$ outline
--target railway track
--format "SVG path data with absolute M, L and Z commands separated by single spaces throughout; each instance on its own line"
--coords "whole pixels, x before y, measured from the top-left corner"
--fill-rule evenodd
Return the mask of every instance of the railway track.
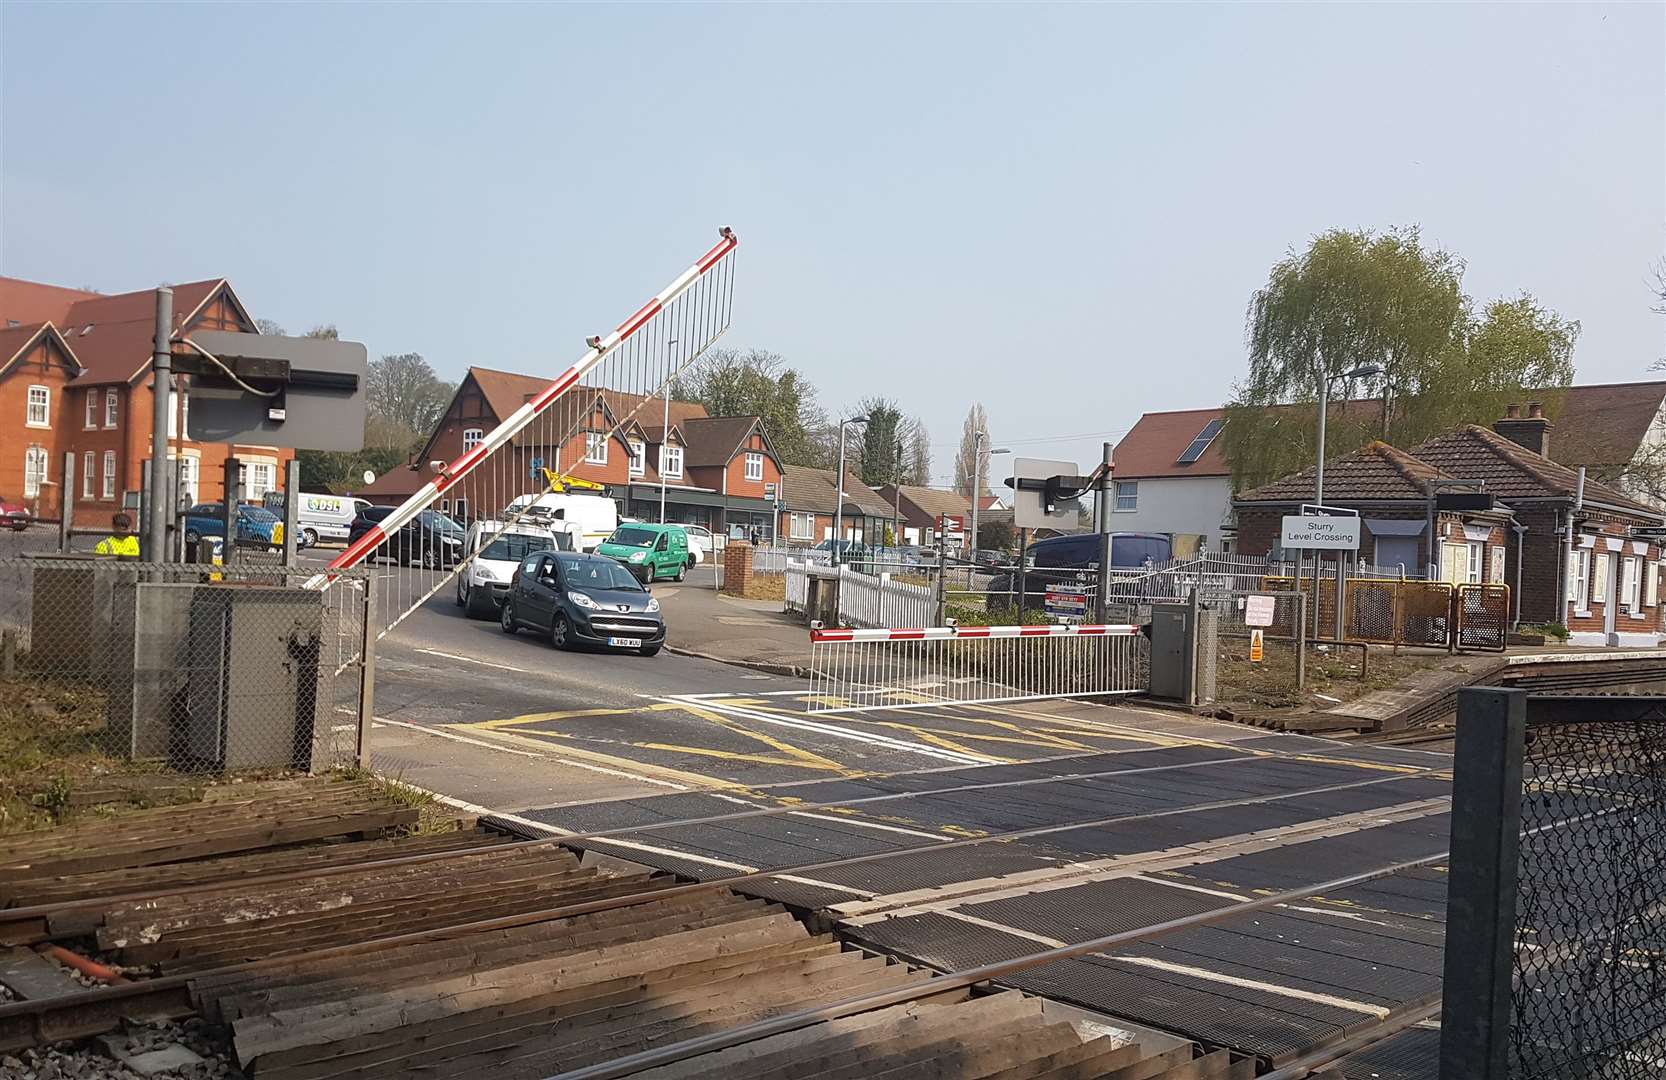
M 457 1076 L 487 1068 L 494 1077 L 766 1075 L 1119 1076 L 1252 1076 L 1256 1062 L 1227 1053 L 1106 1036 L 1051 1014 L 1041 1000 L 1014 992 L 982 993 L 991 974 L 969 979 L 895 962 L 812 931 L 780 905 L 744 896 L 746 880 L 885 857 L 873 854 L 695 884 L 650 870 L 603 872 L 573 850 L 613 834 L 906 799 L 907 793 L 738 811 L 728 814 L 525 842 L 489 826 L 407 837 L 413 814 L 364 787 L 311 781 L 208 810 L 180 809 L 170 831 L 167 812 L 144 812 L 100 837 L 68 831 L 0 848 L 4 887 L 0 939 L 14 948 L 72 945 L 122 973 L 122 984 L 0 1004 L 0 1051 L 95 1035 L 137 1017 L 199 1016 L 217 1026 L 246 1074 L 266 1078 Z M 972 847 L 1034 830 L 943 842 Z M 1023 786 L 1013 782 L 955 784 L 939 791 Z M 1046 950 L 1003 966 L 1050 963 Z M 1123 768 L 1082 775 L 1126 775 Z

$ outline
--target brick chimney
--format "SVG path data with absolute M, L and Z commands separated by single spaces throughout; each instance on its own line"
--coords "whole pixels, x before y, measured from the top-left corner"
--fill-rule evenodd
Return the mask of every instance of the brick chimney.
M 1542 403 L 1532 402 L 1524 406 L 1510 405 L 1506 407 L 1505 416 L 1494 423 L 1493 428 L 1498 434 L 1535 453 L 1549 457 L 1551 422 L 1544 416 Z

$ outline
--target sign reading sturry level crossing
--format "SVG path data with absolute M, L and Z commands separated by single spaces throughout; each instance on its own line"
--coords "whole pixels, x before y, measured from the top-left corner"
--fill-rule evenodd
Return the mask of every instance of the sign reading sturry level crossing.
M 1357 551 L 1360 545 L 1361 533 L 1360 518 L 1351 516 L 1285 515 L 1282 519 L 1282 546 L 1289 549 L 1308 549 Z

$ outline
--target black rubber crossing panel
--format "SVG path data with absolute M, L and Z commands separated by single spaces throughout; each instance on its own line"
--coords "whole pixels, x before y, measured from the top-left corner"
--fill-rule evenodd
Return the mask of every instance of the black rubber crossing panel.
M 1071 886 L 961 906 L 959 912 L 1067 943 L 1074 943 L 1131 930 L 1231 905 L 1232 900 L 1128 877 Z
M 1290 734 L 1273 734 L 1235 741 L 1232 745 L 1246 749 L 1334 758 L 1342 758 L 1422 768 L 1450 768 L 1452 755 L 1446 753 L 1366 744 L 1351 745 L 1323 738 Z
M 575 832 L 602 831 L 675 821 L 731 814 L 770 805 L 762 802 L 746 805 L 707 794 L 668 794 L 637 799 L 617 800 L 522 811 L 518 815 Z
M 622 838 L 714 857 L 764 869 L 790 867 L 836 859 L 928 846 L 934 842 L 926 838 L 877 830 L 866 830 L 817 819 L 786 815 L 777 817 L 739 820 L 731 824 L 708 824 L 668 829 Z
M 1395 965 L 1438 977 L 1442 971 L 1444 924 L 1385 912 L 1364 913 L 1321 902 L 1303 901 L 1300 907 L 1329 911 L 1335 914 L 1312 914 L 1290 906 L 1264 910 L 1218 924 L 1224 930 L 1265 937 L 1348 956 L 1378 956 L 1390 951 Z
M 1418 1026 L 1407 1030 L 1334 1063 L 1331 1067 L 1345 1080 L 1437 1080 L 1439 1069 L 1440 1028 Z
M 1224 883 L 1240 891 L 1261 888 L 1278 891 L 1315 884 L 1317 878 L 1334 879 L 1441 852 L 1446 848 L 1450 830 L 1449 815 L 1437 814 L 1361 830 L 1339 836 L 1326 837 L 1205 863 L 1191 869 L 1191 875 L 1216 883 Z
M 953 849 L 944 851 L 920 850 L 866 863 L 806 872 L 807 876 L 831 882 L 850 885 L 876 895 L 882 895 L 938 887 L 976 878 L 1003 876 L 1025 871 L 1053 869 L 1061 864 L 1061 855 L 1032 844 L 997 842 L 969 849 Z
M 1361 787 L 1344 788 L 1332 791 L 1305 793 L 1293 800 L 1314 811 L 1314 817 L 1336 816 L 1381 807 L 1448 797 L 1451 793 L 1450 782 L 1441 780 L 1407 777 Z

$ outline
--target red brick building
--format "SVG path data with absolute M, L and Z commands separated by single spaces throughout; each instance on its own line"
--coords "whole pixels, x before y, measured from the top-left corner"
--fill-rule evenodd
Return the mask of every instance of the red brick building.
M 1656 645 L 1666 631 L 1666 607 L 1660 601 L 1663 549 L 1651 533 L 1666 523 L 1666 515 L 1588 476 L 1580 499 L 1578 471 L 1548 458 L 1552 424 L 1538 411 L 1513 407 L 1493 430 L 1469 424 L 1434 437 L 1407 452 L 1377 442 L 1327 464 L 1324 503 L 1359 511 L 1364 527 L 1360 559 L 1378 566 L 1404 566 L 1407 576 L 1421 577 L 1430 558 L 1429 495 L 1433 481 L 1470 481 L 1495 497 L 1493 511 L 1437 514 L 1433 536 L 1439 578 L 1458 583 L 1499 583 L 1520 591 L 1513 599 L 1522 623 L 1561 622 L 1570 629 L 1572 644 Z M 1233 502 L 1238 524 L 1238 549 L 1245 554 L 1275 553 L 1281 536 L 1280 517 L 1314 500 L 1313 468 L 1239 495 Z
M 101 527 L 119 507 L 137 507 L 145 462 L 150 458 L 154 414 L 150 372 L 154 333 L 154 289 L 111 295 L 0 277 L 0 419 L 0 453 L 0 494 L 23 501 L 39 519 L 56 520 L 62 512 L 65 454 L 75 456 L 74 504 L 76 525 Z M 205 444 L 188 438 L 189 380 L 181 376 L 170 426 L 170 458 L 183 457 L 184 499 L 207 502 L 223 497 L 223 462 L 233 452 L 242 460 L 245 498 L 254 501 L 281 483 L 283 467 L 294 452 L 272 447 Z M 173 286 L 176 334 L 205 329 L 259 332 L 227 280 L 215 279 Z M 190 351 L 176 345 L 179 356 Z

